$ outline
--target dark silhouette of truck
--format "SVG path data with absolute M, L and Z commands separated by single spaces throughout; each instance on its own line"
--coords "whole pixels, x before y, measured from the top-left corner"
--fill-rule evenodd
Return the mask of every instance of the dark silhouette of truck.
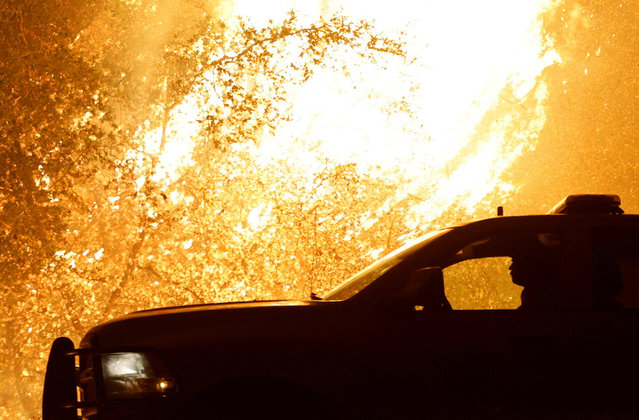
M 639 418 L 639 215 L 623 215 L 617 195 L 576 195 L 567 197 L 548 214 L 490 218 L 434 232 L 376 262 L 321 299 L 198 305 L 140 311 L 96 326 L 87 333 L 77 348 L 68 338 L 60 337 L 52 345 L 43 394 L 43 419 L 304 418 Z

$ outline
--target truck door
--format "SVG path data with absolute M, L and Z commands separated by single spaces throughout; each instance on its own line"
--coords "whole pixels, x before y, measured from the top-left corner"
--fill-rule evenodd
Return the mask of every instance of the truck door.
M 510 227 L 490 234 L 470 237 L 456 249 L 436 263 L 442 268 L 445 294 L 452 310 L 432 312 L 415 307 L 414 319 L 423 333 L 419 348 L 432 360 L 423 364 L 424 394 L 434 396 L 430 404 L 437 409 L 436 415 L 493 416 L 536 418 L 568 408 L 562 406 L 569 379 L 563 365 L 566 355 L 567 326 L 561 300 L 560 285 L 573 272 L 571 243 L 565 229 L 555 227 L 551 228 Z
M 599 410 L 609 415 L 636 417 L 638 413 L 636 402 L 639 397 L 639 384 L 636 379 L 639 375 L 639 228 L 621 224 L 621 219 L 617 224 L 603 222 L 590 227 L 589 242 L 584 243 L 591 255 L 585 261 L 590 274 L 588 278 L 592 285 L 592 307 L 582 315 L 582 325 L 575 325 L 575 331 L 581 331 L 574 343 L 574 353 L 582 363 L 582 376 L 588 379 L 590 394 L 586 397 L 595 403 Z

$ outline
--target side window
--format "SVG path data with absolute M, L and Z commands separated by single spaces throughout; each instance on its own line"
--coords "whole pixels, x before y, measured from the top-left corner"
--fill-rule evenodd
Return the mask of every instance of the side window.
M 522 287 L 513 283 L 509 268 L 512 262 L 511 257 L 500 256 L 466 260 L 445 268 L 443 272 L 445 283 L 445 293 L 453 309 L 517 309 L 521 303 L 520 298 Z
M 592 235 L 593 259 L 592 267 L 594 302 L 595 309 L 608 310 L 627 308 L 635 309 L 639 308 L 639 229 L 617 228 L 595 228 Z
M 511 229 L 487 237 L 477 238 L 463 246 L 442 265 L 443 271 L 445 294 L 453 309 L 474 310 L 507 309 L 549 310 L 557 309 L 558 283 L 563 271 L 563 244 L 562 235 L 559 231 L 523 229 L 519 230 Z

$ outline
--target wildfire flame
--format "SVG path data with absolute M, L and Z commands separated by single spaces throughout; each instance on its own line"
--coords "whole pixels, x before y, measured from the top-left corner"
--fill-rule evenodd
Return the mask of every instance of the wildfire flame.
M 349 79 L 328 69 L 319 72 L 297 92 L 292 112 L 293 118 L 273 135 L 266 137 L 254 152 L 263 159 L 284 155 L 304 163 L 298 167 L 305 172 L 314 171 L 327 159 L 341 163 L 357 163 L 359 169 L 383 177 L 398 186 L 396 202 L 410 194 L 421 196 L 424 186 L 436 180 L 436 186 L 414 210 L 416 226 L 439 216 L 456 200 L 469 214 L 489 194 L 514 188 L 502 180 L 502 175 L 523 152 L 534 147 L 537 133 L 543 126 L 545 118 L 542 104 L 547 91 L 537 80 L 543 69 L 560 59 L 545 43 L 541 35 L 539 15 L 553 5 L 550 1 L 494 2 L 466 2 L 461 9 L 457 3 L 433 2 L 416 7 L 414 3 L 371 3 L 345 2 L 340 5 L 348 16 L 373 20 L 379 28 L 391 34 L 405 31 L 409 55 L 415 58 L 413 62 L 397 61 L 385 62 L 384 70 L 369 63 L 348 63 L 360 71 Z M 259 2 L 246 1 L 236 2 L 237 12 L 262 20 L 282 11 L 256 7 Z M 404 106 L 412 111 L 412 116 L 387 113 L 384 107 L 405 100 Z M 334 57 L 337 63 L 348 57 Z M 485 116 L 492 110 L 492 121 Z M 525 116 L 519 111 L 526 107 Z
M 504 1 L 456 3 L 436 2 L 422 4 L 373 2 L 363 5 L 356 2 L 305 2 L 305 6 L 285 1 L 279 3 L 239 0 L 234 3 L 234 14 L 243 16 L 258 26 L 281 18 L 293 7 L 299 15 L 313 18 L 339 10 L 352 18 L 373 20 L 377 28 L 393 36 L 402 32 L 411 60 L 389 59 L 380 66 L 339 53 L 332 58 L 334 66 L 346 61 L 350 75 L 335 73 L 330 64 L 292 94 L 291 119 L 272 133 L 266 133 L 257 144 L 241 145 L 266 167 L 283 156 L 296 163 L 290 177 L 309 178 L 327 162 L 356 164 L 359 171 L 397 185 L 396 195 L 391 201 L 398 202 L 411 194 L 422 201 L 412 209 L 415 228 L 440 216 L 454 203 L 467 214 L 478 215 L 478 203 L 490 196 L 496 197 L 515 188 L 502 178 L 521 153 L 535 148 L 536 136 L 545 121 L 543 105 L 547 89 L 538 79 L 543 69 L 561 59 L 542 38 L 539 15 L 554 5 L 550 0 L 519 2 Z M 198 122 L 198 101 L 192 97 L 173 110 L 166 143 L 160 159 L 163 169 L 157 177 L 169 177 L 181 166 L 188 163 Z M 157 149 L 162 131 L 157 129 L 146 133 L 146 146 Z

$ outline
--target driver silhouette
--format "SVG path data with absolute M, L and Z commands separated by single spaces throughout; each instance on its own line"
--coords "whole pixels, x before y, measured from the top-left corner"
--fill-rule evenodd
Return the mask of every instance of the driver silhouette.
M 551 310 L 557 308 L 557 290 L 560 267 L 558 255 L 536 239 L 530 239 L 524 243 L 520 243 L 516 252 L 511 256 L 512 260 L 510 271 L 513 283 L 524 287 L 521 293 L 521 304 L 519 309 L 526 310 Z

